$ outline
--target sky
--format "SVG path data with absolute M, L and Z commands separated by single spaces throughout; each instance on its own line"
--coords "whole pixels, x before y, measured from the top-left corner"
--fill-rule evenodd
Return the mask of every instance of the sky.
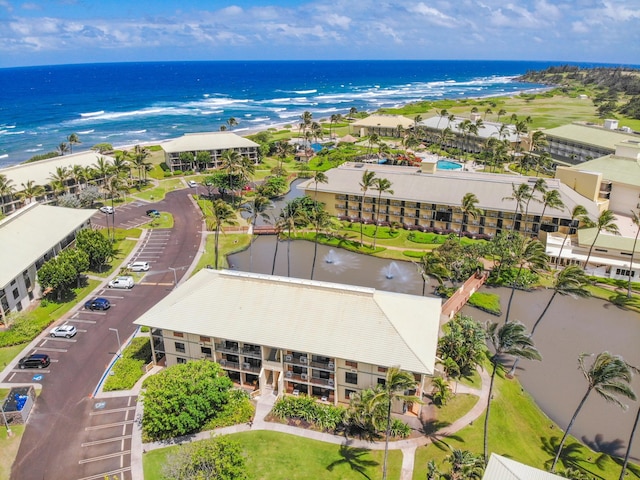
M 207 0 L 0 0 L 0 67 L 126 61 L 215 60 L 302 60 L 371 59 L 528 60 L 633 64 L 640 64 L 640 0 L 315 0 L 308 1 L 280 0 L 229 1 Z

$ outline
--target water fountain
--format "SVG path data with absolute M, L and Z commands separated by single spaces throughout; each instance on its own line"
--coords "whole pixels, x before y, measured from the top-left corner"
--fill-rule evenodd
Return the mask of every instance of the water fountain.
M 359 267 L 359 258 L 355 255 L 347 252 L 337 251 L 331 248 L 323 258 L 322 268 L 326 271 L 333 274 L 340 274 L 350 268 L 353 269 Z
M 416 270 L 409 265 L 393 261 L 381 268 L 379 276 L 379 281 L 381 289 L 386 290 L 400 292 L 405 292 L 408 286 L 414 284 L 416 281 Z

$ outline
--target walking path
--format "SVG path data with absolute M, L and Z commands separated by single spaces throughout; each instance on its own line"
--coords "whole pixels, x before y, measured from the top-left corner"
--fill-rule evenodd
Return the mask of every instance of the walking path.
M 386 443 L 362 440 L 278 423 L 265 421 L 265 417 L 270 413 L 277 398 L 273 391 L 267 390 L 257 400 L 253 422 L 248 424 L 240 424 L 158 442 L 142 443 L 142 417 L 143 411 L 142 402 L 137 402 L 131 451 L 131 471 L 133 480 L 143 480 L 142 455 L 148 451 L 189 442 L 208 439 L 215 436 L 254 430 L 269 430 L 333 444 L 373 450 L 384 450 Z M 483 386 L 477 389 L 453 381 L 451 387 L 455 392 L 476 395 L 478 400 L 471 410 L 451 424 L 431 434 L 388 443 L 390 450 L 401 450 L 403 455 L 402 469 L 400 480 L 411 480 L 413 476 L 415 453 L 418 447 L 427 445 L 438 439 L 452 435 L 470 424 L 482 415 L 486 407 L 489 393 L 489 373 L 483 370 L 478 370 Z M 147 376 L 158 372 L 163 367 L 155 367 L 141 379 L 132 390 L 124 392 L 99 393 L 95 398 L 138 395 L 143 381 Z

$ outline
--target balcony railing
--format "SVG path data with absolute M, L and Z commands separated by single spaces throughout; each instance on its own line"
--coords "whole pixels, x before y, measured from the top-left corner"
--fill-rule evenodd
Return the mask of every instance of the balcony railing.
M 224 369 L 239 370 L 240 370 L 240 363 L 236 362 L 231 362 L 223 359 L 219 361 L 219 363 Z
M 241 353 L 246 356 L 250 356 L 256 358 L 262 358 L 262 354 L 260 348 L 257 348 L 243 347 Z
M 335 371 L 335 364 L 332 362 L 320 362 L 312 361 L 310 364 L 311 367 L 314 368 L 332 371 Z
M 216 351 L 220 352 L 237 353 L 239 352 L 239 348 L 236 346 L 231 346 L 224 344 L 215 344 L 215 347 Z

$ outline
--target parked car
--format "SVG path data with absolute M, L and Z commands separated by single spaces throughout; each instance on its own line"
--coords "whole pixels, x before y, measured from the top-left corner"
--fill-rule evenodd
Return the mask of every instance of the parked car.
M 146 215 L 151 217 L 160 216 L 160 212 L 156 209 L 150 209 L 146 211 Z
M 197 187 L 197 182 L 193 180 L 190 180 L 187 182 L 189 187 L 193 188 Z
M 20 358 L 18 365 L 20 369 L 31 368 L 38 368 L 40 369 L 48 367 L 50 364 L 50 359 L 49 355 L 43 354 L 33 354 L 26 357 Z
M 127 265 L 127 268 L 133 272 L 148 271 L 150 267 L 148 262 L 137 261 Z
M 76 327 L 72 325 L 63 325 L 56 327 L 50 331 L 50 337 L 59 337 L 70 338 L 76 335 L 77 331 Z
M 114 208 L 110 206 L 101 206 L 99 210 L 104 213 L 109 214 L 113 214 L 114 212 Z
M 98 297 L 88 301 L 84 303 L 84 308 L 90 310 L 106 310 L 110 308 L 110 303 L 108 299 L 102 297 Z
M 112 288 L 131 289 L 134 285 L 134 280 L 132 276 L 119 276 L 108 282 L 108 288 Z

